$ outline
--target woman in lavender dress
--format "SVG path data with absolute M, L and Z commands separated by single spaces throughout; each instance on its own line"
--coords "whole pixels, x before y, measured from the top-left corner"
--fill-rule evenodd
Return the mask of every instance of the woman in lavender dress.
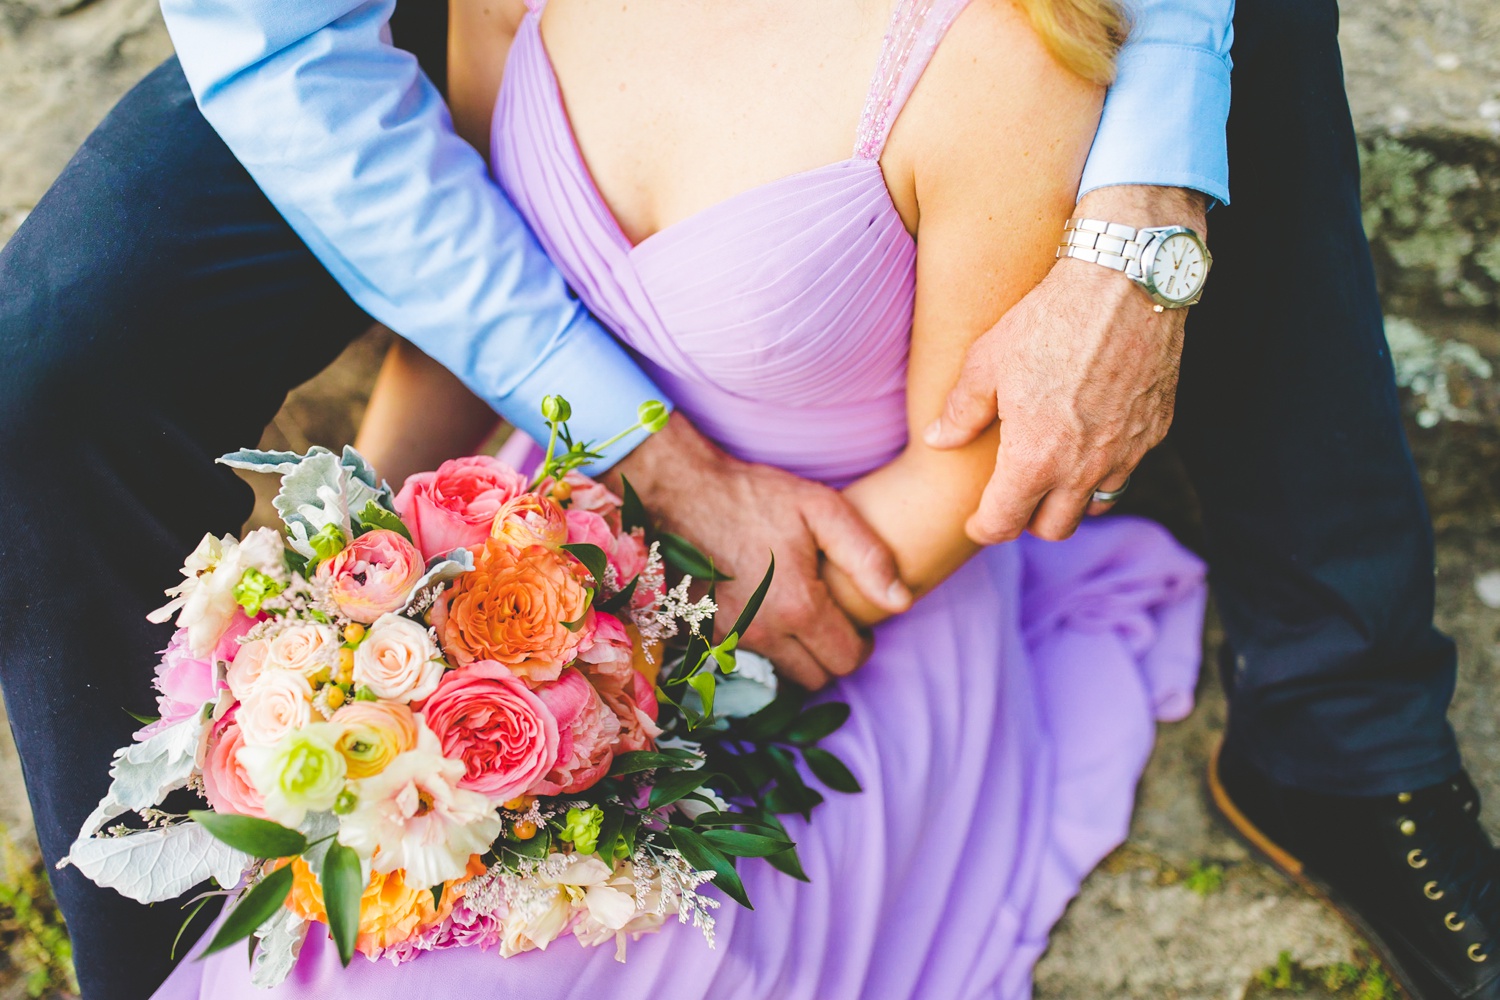
M 558 0 L 524 9 L 518 0 L 454 0 L 451 92 L 458 129 L 490 156 L 493 171 L 579 296 L 630 346 L 685 416 L 728 453 L 838 485 L 889 544 L 919 601 L 888 621 L 831 570 L 824 581 L 854 618 L 875 628 L 872 659 L 830 690 L 853 708 L 851 721 L 824 744 L 849 763 L 866 791 L 829 797 L 808 823 L 788 822 L 810 881 L 801 884 L 752 859 L 741 870 L 757 910 L 721 909 L 715 948 L 677 923 L 631 945 L 627 963 L 568 938 L 508 960 L 475 948 L 431 952 L 401 966 L 359 959 L 344 971 L 325 935 L 311 935 L 290 978 L 269 996 L 393 1000 L 415 996 L 660 998 L 674 1000 L 1025 997 L 1047 934 L 1087 871 L 1123 837 L 1156 721 L 1186 714 L 1198 665 L 1202 567 L 1153 525 L 1123 518 L 1089 524 L 1065 544 L 1025 539 L 979 552 L 963 532 L 993 465 L 998 429 L 962 452 L 935 452 L 921 443 L 969 344 L 1045 274 L 1089 150 L 1121 23 L 1109 0 L 873 0 L 654 1 Z M 451 385 L 418 355 L 399 349 L 372 407 L 373 427 L 432 427 Z M 182 966 L 157 995 L 168 1000 L 268 997 L 250 985 L 242 948 Z M 437 436 L 417 442 L 371 432 L 361 446 L 394 475 L 449 458 Z

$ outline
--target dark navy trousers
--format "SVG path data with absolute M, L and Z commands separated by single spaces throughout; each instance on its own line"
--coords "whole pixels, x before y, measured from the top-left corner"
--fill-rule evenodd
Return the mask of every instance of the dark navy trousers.
M 123 709 L 150 711 L 152 667 L 171 630 L 144 621 L 202 533 L 235 531 L 252 509 L 251 492 L 212 459 L 257 440 L 290 389 L 324 367 L 371 322 L 325 273 L 200 116 L 174 59 L 130 92 L 84 145 L 0 256 L 0 677 L 46 859 L 61 857 L 105 787 L 111 751 L 127 743 L 135 724 Z M 1357 153 L 1340 71 L 1335 0 L 1239 0 L 1230 143 L 1234 203 L 1210 216 L 1216 268 L 1189 322 L 1174 437 L 1201 499 L 1214 587 L 1229 639 L 1223 675 L 1231 700 L 1229 741 L 1278 780 L 1315 789 L 1382 793 L 1442 780 L 1460 766 L 1445 714 L 1455 681 L 1454 647 L 1433 628 L 1433 556 L 1429 521 L 1403 432 L 1359 208 Z M 169 971 L 168 949 L 182 915 L 175 903 L 146 908 L 90 885 L 71 868 L 54 874 L 88 1000 L 141 1000 Z M 441 81 L 445 5 L 407 0 L 398 12 L 397 35 Z

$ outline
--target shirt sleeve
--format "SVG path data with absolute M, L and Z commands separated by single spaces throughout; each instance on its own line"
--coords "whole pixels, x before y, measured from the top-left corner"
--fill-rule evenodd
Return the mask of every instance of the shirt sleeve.
M 1142 0 L 1133 7 L 1133 31 L 1120 53 L 1116 80 L 1106 96 L 1101 122 L 1082 179 L 1080 196 L 1101 187 L 1126 184 L 1192 188 L 1226 205 L 1229 201 L 1229 178 L 1225 128 L 1229 112 L 1233 0 Z
M 281 214 L 357 304 L 445 366 L 519 429 L 545 440 L 540 400 L 554 392 L 573 402 L 572 430 L 578 439 L 600 441 L 635 423 L 639 403 L 664 397 L 624 349 L 573 296 L 514 208 L 490 179 L 481 156 L 454 133 L 447 106 L 412 56 L 390 44 L 388 26 L 395 0 L 161 0 L 162 11 L 190 86 L 204 115 Z M 615 462 L 645 438 L 638 432 L 611 448 L 599 468 Z

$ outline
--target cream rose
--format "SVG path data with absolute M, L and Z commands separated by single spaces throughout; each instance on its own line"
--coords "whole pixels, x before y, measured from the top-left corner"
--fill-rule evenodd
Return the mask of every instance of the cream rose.
M 420 701 L 430 696 L 436 689 L 445 669 L 440 650 L 426 627 L 412 620 L 389 612 L 381 617 L 371 626 L 368 634 L 355 652 L 353 674 L 355 684 L 366 688 L 381 699 L 401 702 Z
M 307 678 L 299 673 L 286 670 L 265 670 L 242 699 L 236 718 L 247 746 L 270 746 L 311 721 L 313 690 Z
M 312 680 L 320 671 L 333 669 L 337 661 L 337 652 L 342 642 L 338 631 L 330 625 L 305 623 L 290 626 L 278 632 L 267 644 L 265 667 L 294 671 Z
M 267 641 L 257 639 L 240 646 L 227 671 L 226 680 L 231 691 L 236 699 L 243 701 L 254 687 L 264 670 L 267 653 Z

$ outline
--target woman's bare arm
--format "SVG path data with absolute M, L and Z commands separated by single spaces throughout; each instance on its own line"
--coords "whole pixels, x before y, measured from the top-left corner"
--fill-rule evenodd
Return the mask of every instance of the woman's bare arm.
M 1003 0 L 976 0 L 955 23 L 897 124 L 883 161 L 895 200 L 908 218 L 915 208 L 918 242 L 917 289 L 908 378 L 909 445 L 894 461 L 851 485 L 845 494 L 893 549 L 903 580 L 918 594 L 932 589 L 978 550 L 963 530 L 995 465 L 998 425 L 964 449 L 939 452 L 923 444 L 921 431 L 936 417 L 959 372 L 966 348 L 1049 271 L 1062 224 L 1071 210 L 1101 108 L 1103 92 L 1059 66 L 1046 52 L 1019 11 Z M 838 600 L 858 620 L 870 624 L 886 615 L 862 599 L 844 576 L 830 567 L 824 575 Z

